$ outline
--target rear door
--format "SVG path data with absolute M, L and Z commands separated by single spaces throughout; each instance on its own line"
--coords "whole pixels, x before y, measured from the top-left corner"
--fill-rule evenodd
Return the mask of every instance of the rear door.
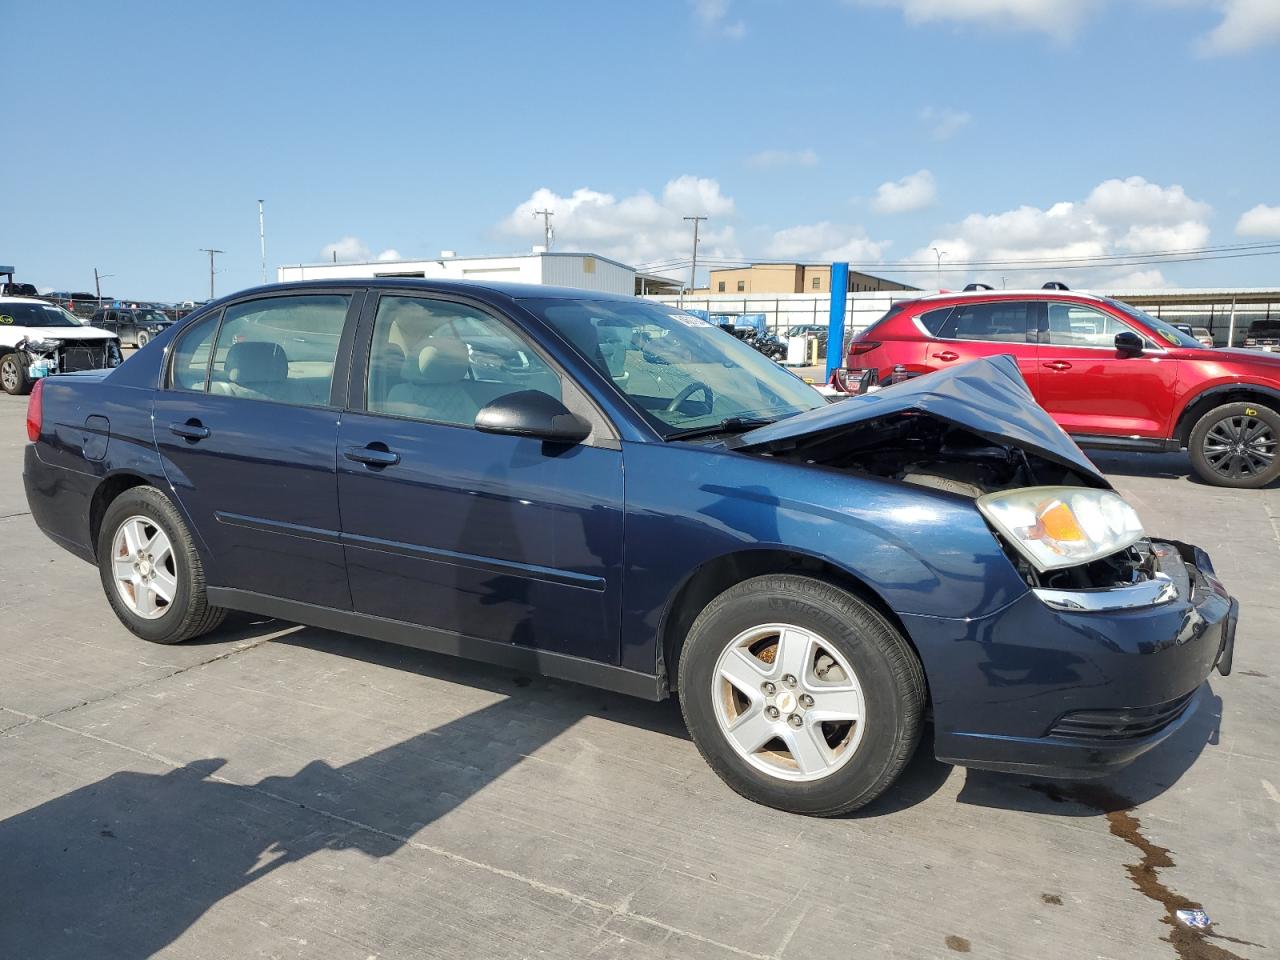
M 1049 301 L 1045 306 L 1047 313 L 1047 332 L 1039 348 L 1040 374 L 1038 387 L 1032 386 L 1038 400 L 1063 428 L 1076 435 L 1167 437 L 1175 403 L 1178 362 L 1144 332 L 1101 308 L 1075 302 Z M 1143 352 L 1136 355 L 1115 350 L 1115 334 L 1125 331 L 1136 333 L 1146 342 Z
M 535 647 L 616 664 L 621 598 L 623 487 L 622 452 L 608 423 L 564 372 L 508 318 L 485 306 L 454 299 L 385 293 L 367 311 L 360 342 L 368 345 L 367 362 L 353 376 L 352 399 L 339 431 L 338 487 L 351 592 L 355 611 L 438 629 L 458 636 Z M 475 416 L 483 404 L 518 389 L 549 393 L 596 423 L 591 438 L 571 447 L 475 430 Z
M 1038 315 L 1037 306 L 1032 300 L 999 299 L 990 301 L 962 302 L 953 308 L 926 351 L 925 364 L 930 370 L 944 368 L 977 358 L 1008 354 L 1016 358 L 1019 369 L 1032 391 L 1036 391 L 1039 372 L 1037 360 Z
M 154 409 L 155 437 L 167 477 L 180 504 L 204 544 L 209 581 L 213 585 L 350 610 L 350 599 L 339 532 L 335 452 L 354 324 L 363 295 L 359 290 L 325 290 L 321 292 L 250 298 L 210 314 L 185 330 L 175 345 L 166 384 L 157 394 Z

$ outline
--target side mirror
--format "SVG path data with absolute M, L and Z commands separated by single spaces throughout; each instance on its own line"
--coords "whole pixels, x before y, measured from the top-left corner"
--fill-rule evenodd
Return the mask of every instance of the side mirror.
M 533 438 L 555 443 L 576 444 L 585 440 L 591 434 L 591 424 L 583 418 L 569 411 L 561 401 L 541 391 L 525 390 L 511 393 L 495 399 L 480 409 L 475 420 L 476 429 L 483 432 Z
M 1116 334 L 1114 342 L 1116 350 L 1121 353 L 1128 354 L 1142 354 L 1144 347 L 1144 342 L 1142 338 L 1134 332 L 1125 330 Z

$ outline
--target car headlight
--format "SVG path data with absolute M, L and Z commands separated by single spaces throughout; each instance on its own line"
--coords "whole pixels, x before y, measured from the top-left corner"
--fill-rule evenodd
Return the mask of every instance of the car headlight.
M 53 339 L 44 339 L 26 338 L 24 348 L 29 351 L 39 353 L 46 353 L 54 350 L 60 345 L 60 341 Z
M 1144 538 L 1145 534 L 1136 512 L 1122 497 L 1110 490 L 1069 487 L 1038 487 L 986 494 L 975 502 L 985 518 L 1041 572 L 1085 563 L 1113 554 Z

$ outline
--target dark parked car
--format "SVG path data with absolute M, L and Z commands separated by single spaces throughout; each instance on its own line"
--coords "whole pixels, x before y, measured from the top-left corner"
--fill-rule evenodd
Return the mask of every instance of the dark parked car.
M 932 714 L 930 748 L 945 761 L 1018 773 L 1092 777 L 1131 761 L 1185 723 L 1212 668 L 1230 672 L 1237 608 L 1199 548 L 1147 537 L 1134 511 L 1032 399 L 1011 358 L 991 357 L 836 404 L 708 322 L 648 301 L 543 287 L 389 280 L 278 285 L 243 292 L 200 309 L 117 370 L 41 380 L 30 398 L 24 485 L 35 522 L 60 545 L 98 566 L 108 602 L 128 629 L 151 642 L 178 643 L 217 628 L 228 610 L 242 610 L 497 663 L 659 700 L 677 691 L 691 735 L 714 771 L 746 797 L 791 811 L 829 816 L 866 804 L 898 778 Z
M 90 325 L 115 333 L 125 346 L 143 347 L 172 324 L 172 319 L 160 309 L 153 307 L 143 308 L 112 308 L 96 310 L 89 320 Z

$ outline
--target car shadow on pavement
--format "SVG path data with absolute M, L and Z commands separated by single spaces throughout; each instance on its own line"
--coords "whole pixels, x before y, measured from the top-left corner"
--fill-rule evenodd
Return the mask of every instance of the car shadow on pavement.
M 222 899 L 276 871 L 320 851 L 354 850 L 381 859 L 413 843 L 414 834 L 461 805 L 590 713 L 684 739 L 686 735 L 675 702 L 653 703 L 321 630 L 304 627 L 272 640 L 275 644 L 303 646 L 504 694 L 504 699 L 341 766 L 315 759 L 295 772 L 241 784 L 220 774 L 228 760 L 211 756 L 162 773 L 121 770 L 0 822 L 0 957 L 27 960 L 79 960 L 84 957 L 145 958 L 163 950 Z M 246 636 L 280 630 L 279 621 L 236 626 Z
M 1213 490 L 1215 486 L 1200 479 L 1192 470 L 1189 456 L 1186 451 L 1166 453 L 1136 453 L 1085 448 L 1085 453 L 1103 473 L 1110 476 L 1144 478 L 1185 480 L 1194 485 Z M 1259 489 L 1268 490 L 1280 489 L 1280 479 Z M 1216 488 L 1226 491 L 1231 488 Z

